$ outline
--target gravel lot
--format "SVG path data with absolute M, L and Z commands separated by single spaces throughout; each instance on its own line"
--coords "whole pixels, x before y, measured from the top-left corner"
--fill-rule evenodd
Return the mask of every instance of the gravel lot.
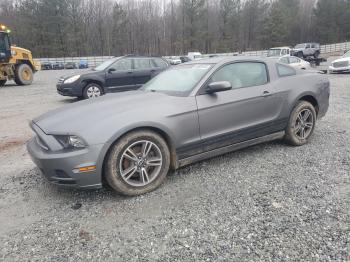
M 24 144 L 32 134 L 28 126 L 29 120 L 47 111 L 77 101 L 56 95 L 55 82 L 64 71 L 44 71 L 36 74 L 35 84 L 27 87 L 19 87 L 9 84 L 0 89 L 0 206 L 0 261 L 95 261 L 99 260 L 120 261 L 238 261 L 266 260 L 350 261 L 350 75 L 331 75 L 332 92 L 330 109 L 327 116 L 320 121 L 311 143 L 301 148 L 288 147 L 279 141 L 256 146 L 184 168 L 172 174 L 161 188 L 147 195 L 131 198 L 121 197 L 107 190 L 89 191 L 75 191 L 60 189 L 47 183 L 40 175 L 28 156 Z

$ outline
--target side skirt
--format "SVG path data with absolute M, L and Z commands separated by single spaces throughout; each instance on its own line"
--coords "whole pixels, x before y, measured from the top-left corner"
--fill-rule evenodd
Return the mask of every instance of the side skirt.
M 214 157 L 221 155 L 241 149 L 262 143 L 271 141 L 283 138 L 286 132 L 282 131 L 276 133 L 253 139 L 227 146 L 209 151 L 186 158 L 179 160 L 178 159 L 178 163 L 177 168 L 182 167 L 187 165 Z

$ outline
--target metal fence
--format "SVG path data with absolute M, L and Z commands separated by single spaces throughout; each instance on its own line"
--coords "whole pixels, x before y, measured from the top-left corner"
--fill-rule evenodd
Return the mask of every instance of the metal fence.
M 41 58 L 37 59 L 42 63 L 45 62 L 49 62 L 53 63 L 58 62 L 64 62 L 62 63 L 73 62 L 78 63 L 83 60 L 88 62 L 89 67 L 94 67 L 103 62 L 113 57 L 111 56 L 101 56 L 97 57 L 95 56 L 93 57 L 72 57 L 50 58 Z M 350 42 L 345 42 L 343 43 L 339 43 L 324 45 L 321 46 L 321 54 L 329 54 L 337 52 L 345 51 L 350 50 Z M 240 55 L 253 56 L 267 56 L 267 50 L 261 50 L 259 51 L 249 51 L 240 53 Z M 229 56 L 236 55 L 239 53 L 236 52 L 232 53 L 226 53 L 206 54 L 202 56 L 209 57 L 213 55 L 220 56 Z

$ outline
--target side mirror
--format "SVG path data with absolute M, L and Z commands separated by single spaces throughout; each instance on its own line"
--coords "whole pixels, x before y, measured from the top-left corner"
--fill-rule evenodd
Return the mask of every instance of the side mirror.
M 108 71 L 108 73 L 111 73 L 116 71 L 116 69 L 114 68 L 109 68 Z
M 227 91 L 232 89 L 232 86 L 230 82 L 226 81 L 222 81 L 218 82 L 214 82 L 209 84 L 206 88 L 206 93 L 211 94 L 218 92 Z

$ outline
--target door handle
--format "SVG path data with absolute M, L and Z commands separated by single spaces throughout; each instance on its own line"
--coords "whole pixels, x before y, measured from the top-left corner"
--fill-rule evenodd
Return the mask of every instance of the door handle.
M 130 71 L 128 72 L 126 73 L 128 74 L 132 74 L 134 72 Z
M 269 91 L 264 91 L 262 95 L 264 97 L 268 97 L 272 95 Z

